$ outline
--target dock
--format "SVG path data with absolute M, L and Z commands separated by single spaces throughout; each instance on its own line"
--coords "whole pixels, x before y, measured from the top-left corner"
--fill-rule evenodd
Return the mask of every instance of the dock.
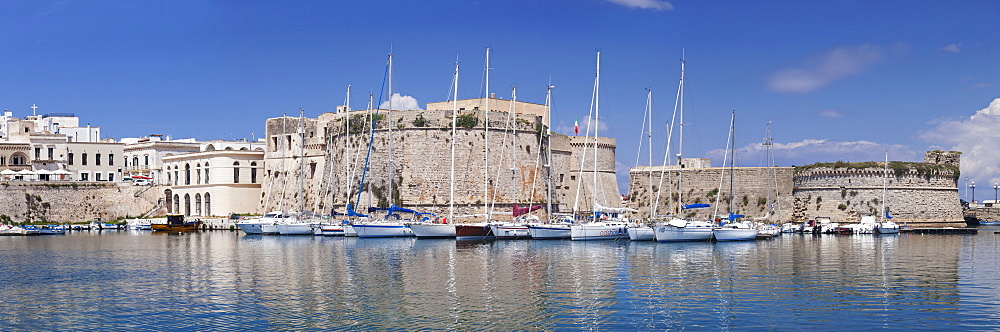
M 978 228 L 957 228 L 945 227 L 943 228 L 905 228 L 900 230 L 901 233 L 924 234 L 978 234 Z

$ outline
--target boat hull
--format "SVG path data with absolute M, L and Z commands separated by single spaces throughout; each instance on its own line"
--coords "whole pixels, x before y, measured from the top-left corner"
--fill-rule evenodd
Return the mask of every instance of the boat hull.
M 630 240 L 635 241 L 654 241 L 656 236 L 652 227 L 629 227 L 627 229 Z
M 179 232 L 188 232 L 199 231 L 203 222 L 199 221 L 197 222 L 187 223 L 182 225 L 170 224 L 152 224 L 150 228 L 154 231 Z
M 470 240 L 477 241 L 495 238 L 491 228 L 482 224 L 477 225 L 455 225 L 456 231 L 456 238 L 459 240 Z
M 356 231 L 353 226 L 354 225 L 346 224 L 343 226 L 344 232 L 344 236 L 347 237 L 357 237 L 358 235 Z
M 658 226 L 654 227 L 654 235 L 657 242 L 676 242 L 699 241 L 708 241 L 712 239 L 713 233 L 712 227 L 708 226 L 700 226 L 680 227 L 668 226 Z
M 325 224 L 320 226 L 321 235 L 326 236 L 345 236 L 345 227 L 340 225 Z
M 264 226 L 260 223 L 250 222 L 239 222 L 235 225 L 247 235 L 253 235 L 264 234 L 262 226 Z
M 575 241 L 586 240 L 613 240 L 623 238 L 628 236 L 625 227 L 620 225 L 575 225 L 571 226 L 571 239 Z
M 275 226 L 277 226 L 278 234 L 283 235 L 313 235 L 313 231 L 312 224 L 308 223 L 292 223 L 288 224 L 279 224 Z
M 732 228 L 718 228 L 713 230 L 713 234 L 717 242 L 718 241 L 739 241 L 756 240 L 758 233 L 758 229 Z
M 456 227 L 450 224 L 411 224 L 409 226 L 414 235 L 418 238 L 453 238 L 457 236 Z
M 528 227 L 523 225 L 495 225 L 491 227 L 493 235 L 498 239 L 530 239 L 531 237 Z
M 571 229 L 569 225 L 564 226 L 528 226 L 529 232 L 531 238 L 540 240 L 545 239 L 571 239 Z
M 399 224 L 357 224 L 352 226 L 360 238 L 375 238 L 398 237 L 410 237 L 414 235 L 408 226 Z
M 278 230 L 277 225 L 273 224 L 269 224 L 265 223 L 266 224 L 261 224 L 261 234 L 279 234 Z

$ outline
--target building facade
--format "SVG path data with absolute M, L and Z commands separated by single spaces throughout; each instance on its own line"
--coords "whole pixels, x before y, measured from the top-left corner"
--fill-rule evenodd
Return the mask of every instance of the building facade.
M 168 156 L 163 158 L 163 172 L 165 181 L 163 189 L 164 203 L 168 213 L 179 213 L 191 216 L 227 216 L 233 214 L 260 214 L 261 184 L 263 180 L 264 151 L 236 150 L 213 150 Z

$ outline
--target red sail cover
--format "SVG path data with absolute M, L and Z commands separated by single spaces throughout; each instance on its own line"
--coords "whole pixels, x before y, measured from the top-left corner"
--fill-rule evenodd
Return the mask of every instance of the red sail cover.
M 539 205 L 528 207 L 520 207 L 516 204 L 513 204 L 513 209 L 512 213 L 515 218 L 519 216 L 527 214 L 532 211 L 539 210 L 537 209 L 543 208 L 541 207 L 543 206 Z

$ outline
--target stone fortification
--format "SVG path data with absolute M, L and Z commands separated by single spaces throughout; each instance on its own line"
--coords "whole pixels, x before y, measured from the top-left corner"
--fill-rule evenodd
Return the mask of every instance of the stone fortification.
M 742 167 L 732 168 L 734 188 L 730 190 L 730 168 L 679 168 L 675 166 L 646 166 L 631 168 L 629 189 L 627 200 L 629 207 L 639 210 L 637 217 L 641 219 L 649 219 L 651 202 L 657 201 L 656 215 L 677 215 L 678 200 L 683 204 L 711 204 L 712 208 L 704 209 L 684 210 L 679 215 L 686 218 L 701 219 L 713 218 L 713 213 L 724 214 L 728 213 L 730 192 L 734 194 L 733 207 L 734 213 L 757 219 L 767 219 L 773 221 L 785 221 L 790 219 L 794 209 L 792 195 L 792 181 L 793 167 Z M 678 189 L 678 178 L 682 186 Z
M 890 162 L 887 172 L 883 162 L 849 163 L 822 163 L 797 167 L 794 180 L 794 195 L 796 209 L 792 218 L 802 220 L 829 216 L 833 222 L 857 222 L 862 214 L 880 215 L 884 204 L 897 223 L 910 223 L 914 225 L 943 226 L 962 225 L 962 213 L 958 198 L 957 183 L 959 175 L 959 152 L 930 151 L 925 157 L 926 163 Z M 883 188 L 886 188 L 886 197 L 883 203 Z
M 369 125 L 375 111 L 362 111 L 325 113 L 310 119 L 284 117 L 267 119 L 267 145 L 264 158 L 266 166 L 261 203 L 267 210 L 310 210 L 327 213 L 334 207 L 341 212 L 348 201 L 357 201 L 358 183 L 366 177 L 357 211 L 364 212 L 368 206 L 385 206 L 390 203 L 427 212 L 447 214 L 449 202 L 452 137 L 452 110 L 444 110 L 379 112 L 366 174 L 362 174 L 369 146 Z M 458 112 L 458 129 L 455 136 L 455 214 L 466 215 L 486 213 L 486 201 L 495 202 L 494 211 L 509 211 L 510 204 L 542 204 L 546 201 L 545 180 L 546 165 L 552 165 L 553 202 L 558 210 L 572 209 L 577 179 L 587 178 L 582 191 L 588 210 L 593 199 L 593 139 L 589 140 L 588 167 L 581 174 L 578 164 L 584 138 L 553 135 L 550 143 L 547 139 L 539 140 L 545 129 L 540 116 L 524 115 L 508 118 L 507 113 L 467 110 Z M 602 199 L 610 206 L 620 206 L 614 174 L 614 139 L 598 138 L 598 182 Z M 552 144 L 552 162 L 547 161 L 544 148 Z M 388 163 L 390 136 L 392 163 Z M 489 117 L 489 135 L 484 129 Z
M 162 215 L 163 211 L 159 211 L 160 204 L 158 191 L 148 186 L 134 186 L 129 183 L 91 182 L 37 182 L 9 181 L 0 183 L 0 189 L 3 193 L 0 197 L 0 215 L 6 215 L 14 222 L 47 222 L 60 223 L 89 221 L 96 216 L 106 220 L 139 216 L 145 213 L 152 215 Z

